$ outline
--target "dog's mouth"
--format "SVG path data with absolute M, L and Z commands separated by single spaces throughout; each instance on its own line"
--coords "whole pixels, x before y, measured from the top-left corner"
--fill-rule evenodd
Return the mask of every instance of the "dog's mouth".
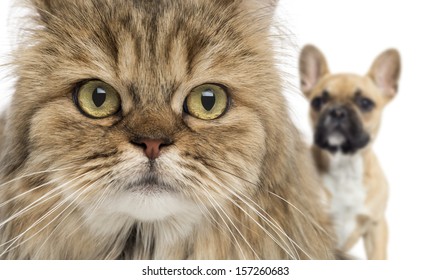
M 335 132 L 334 132 L 327 137 L 327 141 L 329 145 L 335 147 L 342 146 L 347 140 L 343 133 L 337 131 Z
M 314 141 L 316 145 L 323 149 L 330 151 L 332 153 L 341 152 L 345 154 L 352 154 L 363 148 L 368 144 L 370 139 L 368 134 L 364 133 L 355 137 L 349 136 L 345 134 L 338 132 L 333 133 L 322 137 L 315 137 Z
M 359 119 L 354 112 L 350 112 L 346 110 L 346 116 L 342 119 L 335 119 L 330 112 L 324 112 L 319 119 L 315 130 L 314 143 L 319 147 L 327 150 L 332 153 L 341 152 L 345 154 L 352 154 L 365 147 L 370 142 L 370 136 L 363 128 L 362 122 Z

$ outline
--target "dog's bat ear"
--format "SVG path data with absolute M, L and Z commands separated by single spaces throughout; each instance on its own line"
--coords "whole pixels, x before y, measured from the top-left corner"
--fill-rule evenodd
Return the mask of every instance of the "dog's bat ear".
M 300 75 L 301 89 L 305 96 L 308 98 L 311 91 L 320 79 L 323 76 L 329 73 L 329 69 L 325 58 L 323 54 L 319 49 L 312 45 L 306 45 L 302 50 L 300 56 L 299 65 Z
M 401 60 L 399 52 L 395 49 L 388 49 L 379 55 L 374 61 L 368 73 L 368 74 L 374 82 L 382 91 L 386 97 L 390 99 L 394 97 L 398 90 L 398 81 L 400 76 L 401 68 Z

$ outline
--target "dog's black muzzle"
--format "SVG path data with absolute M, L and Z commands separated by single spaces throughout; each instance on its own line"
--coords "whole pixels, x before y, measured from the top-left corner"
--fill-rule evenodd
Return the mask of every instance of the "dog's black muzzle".
M 346 106 L 336 105 L 338 106 L 332 106 L 321 113 L 319 120 L 315 129 L 314 141 L 316 145 L 333 153 L 340 151 L 345 154 L 352 154 L 364 147 L 369 143 L 370 137 L 368 133 L 364 131 L 362 123 L 357 114 L 354 110 Z M 330 135 L 339 135 L 345 139 L 341 143 L 336 145 L 331 144 L 329 140 Z

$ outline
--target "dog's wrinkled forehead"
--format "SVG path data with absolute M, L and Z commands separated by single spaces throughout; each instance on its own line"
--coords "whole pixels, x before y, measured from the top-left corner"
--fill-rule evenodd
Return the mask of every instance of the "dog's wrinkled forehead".
M 358 95 L 370 95 L 369 93 L 372 91 L 371 86 L 363 77 L 355 75 L 343 75 L 335 75 L 322 79 L 322 80 L 313 92 L 315 96 L 326 95 L 332 101 L 354 101 L 354 98 Z

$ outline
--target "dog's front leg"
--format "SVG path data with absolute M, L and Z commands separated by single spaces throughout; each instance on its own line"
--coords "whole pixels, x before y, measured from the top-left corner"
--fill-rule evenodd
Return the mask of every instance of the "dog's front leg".
M 380 220 L 374 222 L 370 225 L 369 230 L 365 233 L 364 238 L 364 244 L 368 260 L 383 260 L 387 259 L 387 246 L 388 232 L 386 220 L 383 216 Z

